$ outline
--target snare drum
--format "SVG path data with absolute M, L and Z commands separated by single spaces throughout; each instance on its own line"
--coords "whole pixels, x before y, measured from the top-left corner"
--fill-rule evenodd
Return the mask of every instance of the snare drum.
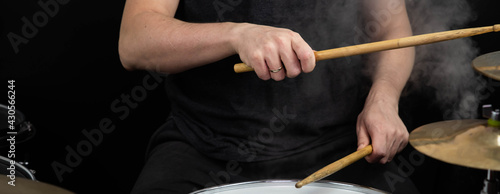
M 261 194 L 305 194 L 309 193 L 320 194 L 326 193 L 347 194 L 386 194 L 386 192 L 371 188 L 357 185 L 339 182 L 318 181 L 309 184 L 299 189 L 295 188 L 295 185 L 299 180 L 265 180 L 263 181 L 256 181 L 239 183 L 217 186 L 193 192 L 192 194 L 208 194 L 212 193 L 227 194 L 252 194 L 256 193 Z

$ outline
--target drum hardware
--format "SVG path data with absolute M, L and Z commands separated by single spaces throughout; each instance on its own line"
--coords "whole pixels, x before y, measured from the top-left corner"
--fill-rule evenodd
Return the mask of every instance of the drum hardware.
M 27 141 L 33 138 L 36 132 L 34 126 L 31 122 L 27 121 L 24 122 L 20 124 L 20 128 L 18 132 L 18 136 L 21 137 L 18 139 L 22 140 L 17 143 L 22 143 Z
M 487 176 L 484 181 L 484 186 L 482 191 L 481 189 L 481 194 L 498 194 L 499 192 L 499 188 L 500 182 L 498 178 L 498 173 L 490 170 L 487 171 Z
M 36 130 L 34 126 L 31 122 L 27 121 L 25 116 L 21 111 L 17 110 L 16 109 L 15 116 L 15 124 L 14 126 L 17 133 L 15 138 L 16 141 L 15 144 L 18 145 L 27 141 L 31 139 L 35 136 L 36 132 Z M 6 148 L 10 146 L 10 143 L 6 140 L 11 136 L 6 133 L 12 131 L 6 126 L 2 126 L 0 129 L 0 148 Z M 3 118 L 7 118 L 7 111 L 9 110 L 7 106 L 2 104 L 0 104 L 0 116 Z
M 499 191 L 500 182 L 498 178 L 498 172 L 493 171 L 489 168 L 487 172 L 487 177 L 485 178 L 484 183 L 483 189 L 480 194 L 498 194 L 500 190 Z M 495 109 L 494 111 L 492 105 L 483 105 L 483 117 L 488 118 L 488 125 L 491 126 L 498 128 L 500 131 L 500 109 Z
M 27 167 L 29 166 L 29 162 L 27 161 L 23 162 L 21 161 L 17 163 L 19 163 L 19 164 L 24 166 Z M 36 175 L 36 170 L 32 169 L 28 169 L 30 168 L 27 169 L 32 173 L 30 174 Z
M 16 110 L 14 115 L 15 119 L 14 126 L 14 131 L 18 133 L 14 134 L 7 134 L 13 131 L 8 128 L 11 126 L 5 125 L 0 125 L 0 151 L 7 154 L 11 153 L 6 150 L 15 151 L 15 164 L 16 178 L 17 176 L 33 180 L 36 180 L 34 174 L 35 176 L 36 171 L 32 169 L 29 169 L 29 155 L 30 157 L 29 149 L 30 145 L 26 143 L 33 138 L 36 133 L 36 129 L 32 123 L 26 120 L 25 116 L 20 110 Z M 0 170 L 0 174 L 10 174 L 10 171 L 6 170 L 10 165 L 11 155 L 9 158 L 0 155 L 0 166 L 3 166 Z M 6 105 L 0 104 L 0 118 L 6 118 L 13 115 L 8 115 L 8 108 Z M 14 136 L 15 141 L 13 145 L 16 147 L 12 147 L 11 142 L 7 140 L 12 137 L 10 136 Z
M 7 158 L 3 156 L 0 156 L 0 174 L 10 175 L 14 173 L 14 174 L 16 177 L 20 177 L 32 180 L 36 180 L 36 179 L 33 172 L 32 171 L 21 164 L 17 162 L 14 161 L 14 164 L 11 163 L 11 159 Z M 11 169 L 15 172 L 10 172 L 12 171 L 9 169 Z
M 22 162 L 17 162 L 22 165 L 27 165 L 25 166 L 29 165 L 29 162 L 24 162 L 20 161 Z
M 472 65 L 475 70 L 480 73 L 487 77 L 500 81 L 500 51 L 496 51 L 498 52 L 494 52 L 482 55 L 478 57 L 472 61 Z M 487 169 L 487 176 L 484 181 L 484 187 L 480 194 L 498 194 L 500 190 L 499 188 L 500 184 L 498 172 L 498 169 L 493 169 L 497 171 L 494 171 L 491 169 Z M 493 110 L 493 107 L 490 105 L 483 105 L 483 117 L 488 118 L 488 125 L 500 129 L 500 109 Z M 500 135 L 498 139 L 500 145 Z
M 500 127 L 500 109 L 495 109 L 494 111 L 492 105 L 483 105 L 483 117 L 488 118 L 488 124 L 491 126 L 496 127 Z

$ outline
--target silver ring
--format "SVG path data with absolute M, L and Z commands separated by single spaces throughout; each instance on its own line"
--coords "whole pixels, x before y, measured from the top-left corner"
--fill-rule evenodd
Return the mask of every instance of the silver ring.
M 271 73 L 277 73 L 282 70 L 283 66 L 279 67 L 279 68 L 274 70 L 270 70 Z

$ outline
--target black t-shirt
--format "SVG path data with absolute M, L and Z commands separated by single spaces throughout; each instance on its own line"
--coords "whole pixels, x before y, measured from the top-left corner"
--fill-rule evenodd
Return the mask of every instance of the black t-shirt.
M 279 82 L 260 80 L 253 72 L 237 74 L 233 70 L 233 65 L 240 61 L 238 56 L 232 56 L 218 62 L 167 77 L 167 93 L 172 104 L 172 118 L 181 132 L 194 147 L 208 156 L 219 159 L 251 162 L 272 159 L 296 153 L 330 141 L 334 141 L 349 130 L 353 131 L 357 116 L 361 110 L 369 84 L 362 72 L 361 57 L 351 57 L 319 62 L 313 72 Z M 314 1 L 292 0 L 283 1 L 261 0 L 223 0 L 207 1 L 181 0 L 175 17 L 188 22 L 220 22 L 224 21 L 245 22 L 290 28 L 297 32 L 316 50 L 327 49 L 354 44 L 356 36 L 357 6 L 351 1 Z M 195 52 L 192 57 L 197 57 Z

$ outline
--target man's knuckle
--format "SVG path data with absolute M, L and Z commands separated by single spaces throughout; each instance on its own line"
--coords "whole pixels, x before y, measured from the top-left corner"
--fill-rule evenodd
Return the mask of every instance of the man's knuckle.
M 269 80 L 270 78 L 270 76 L 266 74 L 258 74 L 258 77 L 263 80 Z
M 252 60 L 253 62 L 260 61 L 262 58 L 262 54 L 261 56 L 260 52 L 252 52 L 249 57 L 251 61 Z
M 264 52 L 269 53 L 274 51 L 275 49 L 275 45 L 273 43 L 267 42 L 269 43 L 264 44 L 263 48 L 264 50 Z
M 294 68 L 291 70 L 287 71 L 287 75 L 289 78 L 293 78 L 298 76 L 300 73 L 300 71 L 295 68 Z

